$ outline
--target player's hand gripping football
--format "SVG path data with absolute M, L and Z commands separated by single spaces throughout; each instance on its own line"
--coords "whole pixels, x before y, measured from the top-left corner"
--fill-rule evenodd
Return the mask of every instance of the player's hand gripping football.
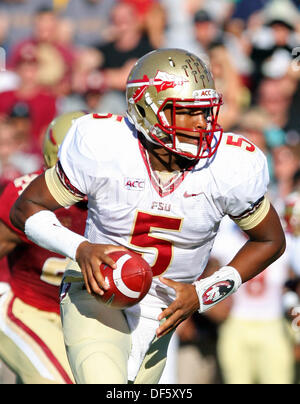
M 87 241 L 80 244 L 77 249 L 76 255 L 76 259 L 81 269 L 87 291 L 91 294 L 103 295 L 105 290 L 108 290 L 109 287 L 106 283 L 101 273 L 99 268 L 102 263 L 106 264 L 115 269 L 116 265 L 112 258 L 107 255 L 111 252 L 121 250 L 126 251 L 125 247 L 118 246 L 105 244 L 92 244 Z
M 165 335 L 174 329 L 183 321 L 190 316 L 199 309 L 199 301 L 197 293 L 195 288 L 192 284 L 188 284 L 174 281 L 166 278 L 160 277 L 160 281 L 166 285 L 172 288 L 176 291 L 176 299 L 164 310 L 159 314 L 158 320 L 167 319 L 159 327 L 156 332 L 157 337 L 161 337 Z

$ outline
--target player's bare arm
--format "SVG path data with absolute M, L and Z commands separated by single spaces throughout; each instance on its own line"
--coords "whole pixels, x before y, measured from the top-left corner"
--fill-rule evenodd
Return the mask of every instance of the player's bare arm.
M 24 232 L 26 222 L 29 218 L 38 213 L 43 211 L 47 214 L 56 210 L 62 207 L 52 195 L 48 188 L 45 179 L 45 173 L 41 175 L 31 182 L 31 183 L 21 195 L 11 209 L 10 217 L 13 224 Z M 100 263 L 104 263 L 115 268 L 115 263 L 107 254 L 112 251 L 124 248 L 111 245 L 92 244 L 86 239 L 82 238 L 80 243 L 73 258 L 76 259 L 81 268 L 87 291 L 92 294 L 98 294 L 102 295 L 107 286 L 99 270 Z M 45 227 L 46 234 L 51 228 L 51 222 L 48 221 L 44 223 L 41 217 L 40 227 Z M 72 238 L 72 234 L 77 235 L 69 230 L 68 236 Z M 55 251 L 56 252 L 63 253 L 63 251 Z M 48 235 L 50 240 L 50 232 Z M 43 244 L 42 246 L 46 248 Z
M 18 244 L 22 242 L 19 236 L 4 223 L 0 220 L 0 259 L 2 258 L 14 250 L 14 249 Z
M 17 200 L 11 210 L 10 214 L 10 218 L 14 226 L 15 226 L 24 232 L 25 224 L 27 218 L 43 210 L 48 210 L 53 211 L 57 209 L 62 207 L 53 197 L 49 191 L 45 181 L 45 174 L 43 173 L 31 182 L 31 184 L 25 189 L 21 195 Z
M 245 231 L 249 239 L 228 265 L 236 269 L 240 275 L 242 283 L 246 282 L 256 276 L 282 255 L 285 250 L 285 236 L 277 213 L 271 204 L 268 214 L 261 222 L 251 230 Z M 164 278 L 160 278 L 162 282 L 176 291 L 176 300 L 160 314 L 159 320 L 166 319 L 164 323 L 157 329 L 157 336 L 161 337 L 171 331 L 200 307 L 199 302 L 199 298 L 194 285 L 186 284 L 177 282 Z M 202 277 L 208 279 L 214 275 L 204 273 Z
M 268 213 L 264 220 L 255 227 L 253 229 L 245 231 L 249 238 L 248 242 L 244 246 L 228 265 L 231 265 L 239 271 L 243 282 L 250 280 L 264 270 L 284 253 L 286 245 L 285 236 L 277 213 L 272 204 Z

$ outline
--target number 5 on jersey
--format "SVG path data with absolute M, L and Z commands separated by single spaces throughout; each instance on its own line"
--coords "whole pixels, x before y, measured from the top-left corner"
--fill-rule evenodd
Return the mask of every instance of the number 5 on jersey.
M 256 150 L 254 145 L 248 140 L 238 135 L 227 135 L 227 139 L 226 143 L 227 145 L 239 147 L 245 150 L 250 152 L 254 152 Z
M 130 242 L 132 246 L 154 249 L 156 250 L 156 258 L 154 264 L 152 265 L 153 277 L 162 275 L 168 268 L 171 263 L 173 255 L 173 243 L 166 238 L 152 235 L 154 229 L 163 232 L 165 231 L 180 232 L 183 219 L 165 216 L 155 215 L 139 211 L 136 216 L 136 219 L 133 227 L 132 236 Z

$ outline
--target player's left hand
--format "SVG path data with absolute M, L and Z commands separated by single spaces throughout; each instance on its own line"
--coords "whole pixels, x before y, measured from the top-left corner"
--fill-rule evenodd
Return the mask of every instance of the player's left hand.
M 166 319 L 160 327 L 156 330 L 156 334 L 158 338 L 165 335 L 174 329 L 183 321 L 188 317 L 192 315 L 195 311 L 199 309 L 199 301 L 197 293 L 195 288 L 192 284 L 188 284 L 174 281 L 166 278 L 160 277 L 160 281 L 166 285 L 172 288 L 176 291 L 176 299 L 165 310 L 161 312 L 158 318 L 159 321 Z

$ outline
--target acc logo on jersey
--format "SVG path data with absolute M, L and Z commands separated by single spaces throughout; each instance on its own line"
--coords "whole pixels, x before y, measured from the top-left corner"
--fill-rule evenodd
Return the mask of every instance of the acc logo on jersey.
M 210 305 L 215 303 L 222 299 L 231 292 L 234 287 L 234 282 L 231 280 L 225 280 L 227 281 L 222 281 L 218 282 L 211 286 L 204 292 L 203 297 L 203 304 L 206 305 Z
M 125 188 L 129 190 L 140 191 L 144 190 L 145 186 L 145 181 L 144 179 L 132 178 L 125 178 L 125 184 L 124 182 Z

